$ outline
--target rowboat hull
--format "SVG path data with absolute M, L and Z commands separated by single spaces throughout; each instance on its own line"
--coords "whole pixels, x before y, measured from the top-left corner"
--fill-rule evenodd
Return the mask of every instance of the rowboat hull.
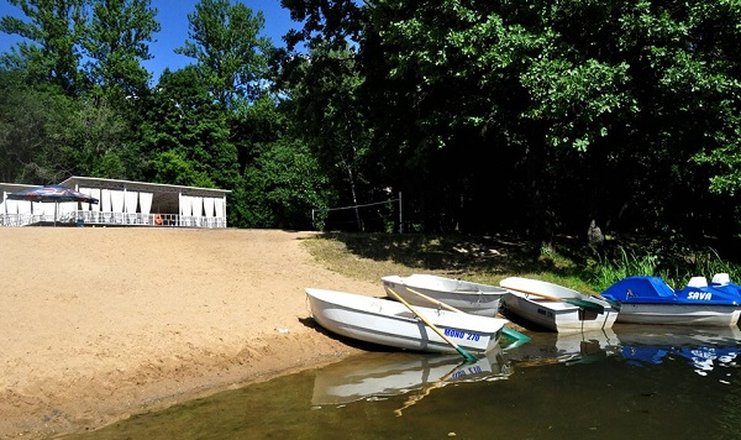
M 736 325 L 741 315 L 741 309 L 736 306 L 708 305 L 681 305 L 659 304 L 631 304 L 623 303 L 618 318 L 618 322 L 624 323 L 678 325 L 699 326 L 714 326 L 727 327 Z
M 321 289 L 305 288 L 313 318 L 325 329 L 336 334 L 362 341 L 392 347 L 417 351 L 449 353 L 457 351 L 431 328 L 418 319 L 400 302 L 343 292 Z M 451 312 L 417 306 L 415 309 L 440 330 L 452 341 L 468 351 L 482 353 L 493 349 L 497 343 L 506 320 Z
M 619 316 L 617 312 L 609 306 L 605 307 L 605 312 L 601 314 L 579 308 L 567 303 L 545 300 L 539 297 L 516 291 L 509 291 L 504 299 L 505 309 L 515 315 L 546 329 L 562 333 L 591 331 L 611 328 Z
M 436 307 L 436 305 L 411 291 L 411 289 L 467 313 L 483 316 L 493 317 L 497 315 L 501 305 L 501 301 L 507 290 L 495 286 L 424 274 L 414 274 L 407 277 L 401 277 L 396 275 L 383 277 L 382 281 L 385 289 L 391 289 L 412 304 L 430 307 Z

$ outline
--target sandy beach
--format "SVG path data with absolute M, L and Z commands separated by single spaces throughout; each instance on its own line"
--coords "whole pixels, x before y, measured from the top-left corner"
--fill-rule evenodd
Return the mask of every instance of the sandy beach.
M 383 294 L 380 285 L 345 277 L 320 267 L 300 243 L 313 233 L 270 230 L 181 230 L 158 228 L 0 228 L 0 438 L 43 438 L 100 427 L 134 414 L 159 409 L 192 398 L 338 360 L 355 350 L 313 328 L 303 288 L 313 286 L 376 295 Z

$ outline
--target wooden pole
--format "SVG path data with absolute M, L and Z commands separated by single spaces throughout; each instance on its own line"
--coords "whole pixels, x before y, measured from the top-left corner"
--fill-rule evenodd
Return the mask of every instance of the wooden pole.
M 434 304 L 453 312 L 460 313 L 466 313 L 461 310 L 447 304 L 413 289 L 407 286 L 405 286 L 408 291 Z M 516 346 L 521 345 L 531 340 L 529 336 L 508 327 L 504 326 L 502 330 L 502 333 L 517 341 Z
M 403 226 L 402 205 L 402 193 L 403 192 L 399 191 L 398 203 L 399 207 L 399 233 L 402 234 L 403 232 Z
M 516 289 L 507 289 L 514 291 L 543 298 L 550 301 L 558 301 L 567 303 L 576 306 L 585 310 L 589 310 L 599 314 L 604 314 L 605 310 L 603 305 L 594 302 L 590 302 L 589 299 L 583 299 L 575 297 L 571 298 L 563 298 L 555 296 L 532 291 L 520 291 Z
M 461 310 L 454 307 L 448 304 L 438 300 L 413 289 L 408 286 L 405 286 L 406 289 L 412 293 L 424 299 L 429 302 L 447 310 L 458 313 L 466 313 Z

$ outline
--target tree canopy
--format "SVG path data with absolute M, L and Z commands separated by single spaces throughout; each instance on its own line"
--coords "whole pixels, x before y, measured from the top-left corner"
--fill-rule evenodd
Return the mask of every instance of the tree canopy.
M 196 59 L 198 70 L 213 96 L 225 106 L 231 106 L 235 100 L 255 97 L 263 80 L 267 77 L 267 61 L 272 45 L 268 38 L 258 36 L 264 25 L 264 16 L 259 12 L 255 14 L 242 3 L 233 4 L 228 0 L 201 0 L 195 7 L 195 12 L 189 15 L 190 37 L 177 52 Z
M 0 95 L 0 177 L 9 182 L 55 181 L 71 173 L 233 189 L 229 221 L 235 226 L 311 227 L 396 230 L 399 215 L 391 210 L 355 211 L 352 223 L 333 223 L 328 207 L 373 203 L 403 192 L 405 230 L 433 232 L 512 232 L 546 240 L 555 233 L 585 235 L 591 221 L 608 231 L 737 236 L 741 231 L 740 63 L 741 5 L 734 1 L 516 1 L 425 0 L 415 2 L 282 0 L 297 25 L 277 48 L 264 34 L 264 15 L 234 0 L 200 0 L 189 15 L 189 37 L 177 51 L 193 59 L 193 65 L 163 72 L 155 85 L 141 62 L 151 57 L 149 45 L 160 28 L 149 0 L 10 0 L 28 19 L 2 17 L 0 31 L 24 36 L 24 41 L 2 56 Z

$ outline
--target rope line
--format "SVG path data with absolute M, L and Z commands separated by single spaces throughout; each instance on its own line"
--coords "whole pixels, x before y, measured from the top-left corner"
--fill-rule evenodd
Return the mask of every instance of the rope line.
M 366 207 L 377 205 L 387 204 L 390 203 L 399 201 L 398 197 L 397 199 L 393 199 L 385 201 L 379 202 L 375 202 L 366 204 L 356 205 L 345 206 L 341 207 L 331 208 L 324 209 L 326 212 L 346 209 L 350 209 Z

